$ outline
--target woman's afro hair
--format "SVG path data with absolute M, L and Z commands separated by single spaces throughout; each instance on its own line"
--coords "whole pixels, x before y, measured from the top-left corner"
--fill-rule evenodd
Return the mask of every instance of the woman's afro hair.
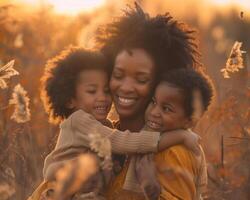
M 196 32 L 185 24 L 175 20 L 167 13 L 163 15 L 159 15 L 154 17 L 150 17 L 149 14 L 145 13 L 139 5 L 135 2 L 135 8 L 130 7 L 124 11 L 124 15 L 113 22 L 99 29 L 96 39 L 97 43 L 111 63 L 110 66 L 113 66 L 116 57 L 119 52 L 123 50 L 128 50 L 132 48 L 141 48 L 147 51 L 152 57 L 157 67 L 158 73 L 159 74 L 166 71 L 182 67 L 187 68 L 196 68 L 201 66 L 199 59 L 200 55 L 196 41 Z

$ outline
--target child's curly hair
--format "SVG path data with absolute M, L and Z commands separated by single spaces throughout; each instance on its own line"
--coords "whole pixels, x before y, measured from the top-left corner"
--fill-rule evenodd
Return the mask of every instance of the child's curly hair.
M 193 106 L 194 98 L 194 92 L 197 91 L 200 93 L 202 106 L 203 106 L 203 112 L 205 112 L 208 108 L 208 107 L 211 103 L 214 93 L 213 85 L 211 80 L 204 72 L 200 70 L 200 71 L 192 69 L 188 69 L 182 68 L 183 69 L 172 70 L 167 73 L 163 74 L 161 77 L 160 82 L 166 82 L 180 89 L 183 95 L 184 99 L 184 109 L 187 116 L 187 117 L 191 118 L 194 112 L 194 104 Z
M 168 12 L 164 15 L 159 15 L 155 17 L 151 17 L 146 13 L 142 9 L 136 2 L 135 4 L 135 8 L 130 8 L 124 11 L 124 16 L 123 16 L 112 23 L 108 24 L 100 29 L 96 38 L 97 43 L 104 53 L 109 58 L 110 66 L 113 66 L 116 57 L 119 52 L 123 50 L 128 50 L 134 48 L 141 48 L 147 51 L 152 57 L 157 67 L 158 75 L 165 71 L 182 67 L 190 68 L 196 68 L 202 66 L 199 61 L 200 53 L 196 42 L 195 31 L 189 28 L 186 24 L 178 22 L 171 17 Z
M 107 63 L 105 58 L 103 54 L 99 52 L 87 50 L 79 47 L 69 47 L 63 51 L 53 58 L 47 61 L 44 73 L 41 79 L 41 98 L 43 102 L 46 111 L 49 115 L 49 121 L 52 123 L 59 123 L 63 119 L 67 118 L 74 110 L 69 108 L 66 106 L 70 103 L 71 99 L 75 97 L 76 82 L 81 71 L 89 69 L 98 69 L 106 71 L 109 74 L 107 70 Z

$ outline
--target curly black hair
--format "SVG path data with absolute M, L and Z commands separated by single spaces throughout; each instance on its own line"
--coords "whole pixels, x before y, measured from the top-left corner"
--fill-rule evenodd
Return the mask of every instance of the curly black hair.
M 214 95 L 214 88 L 211 80 L 202 70 L 198 70 L 182 68 L 183 69 L 172 70 L 167 73 L 161 75 L 160 83 L 161 82 L 166 82 L 181 90 L 184 100 L 184 109 L 187 117 L 191 117 L 194 111 L 193 104 L 193 92 L 195 91 L 199 91 L 201 95 L 204 112 L 208 109 L 208 107 L 211 103 L 212 99 Z
M 124 11 L 124 15 L 113 22 L 99 29 L 96 39 L 97 44 L 108 58 L 110 62 L 110 66 L 113 66 L 117 54 L 123 50 L 129 50 L 133 48 L 141 48 L 151 55 L 157 67 L 157 75 L 172 69 L 176 69 L 181 67 L 188 68 L 198 68 L 202 66 L 199 61 L 200 55 L 196 39 L 196 31 L 190 28 L 184 23 L 179 22 L 173 19 L 168 12 L 167 14 L 154 17 L 150 17 L 148 13 L 145 13 L 139 5 L 135 2 L 135 8 L 130 7 Z
M 63 119 L 67 118 L 74 110 L 69 108 L 66 105 L 70 103 L 71 99 L 75 97 L 75 91 L 77 80 L 79 75 L 83 70 L 92 69 L 104 70 L 109 74 L 108 70 L 107 63 L 105 56 L 100 52 L 87 50 L 79 47 L 73 47 L 71 46 L 64 50 L 58 55 L 47 61 L 45 68 L 44 73 L 41 79 L 41 98 L 43 102 L 45 110 L 49 115 L 49 121 L 52 123 L 59 123 Z

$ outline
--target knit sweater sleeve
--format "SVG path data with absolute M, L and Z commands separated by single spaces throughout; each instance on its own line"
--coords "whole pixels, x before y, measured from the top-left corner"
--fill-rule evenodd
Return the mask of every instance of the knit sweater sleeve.
M 111 142 L 112 150 L 113 153 L 121 154 L 136 153 L 143 153 L 156 152 L 158 144 L 160 137 L 160 133 L 158 132 L 143 131 L 139 132 L 122 131 L 116 129 L 112 129 L 104 126 L 91 115 L 87 113 L 82 110 L 78 110 L 71 115 L 71 124 L 73 129 L 77 130 L 78 138 L 84 137 L 85 139 L 87 133 L 96 132 L 103 134 L 109 138 Z

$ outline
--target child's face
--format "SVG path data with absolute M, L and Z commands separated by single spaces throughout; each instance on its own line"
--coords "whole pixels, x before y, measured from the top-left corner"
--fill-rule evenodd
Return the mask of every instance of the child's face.
M 149 105 L 146 111 L 145 116 L 145 121 L 146 127 L 152 130 L 161 132 L 173 130 L 183 128 L 187 128 L 186 126 L 188 125 L 189 121 L 188 117 L 185 115 L 184 106 L 184 101 L 183 96 L 181 92 L 181 90 L 176 87 L 172 86 L 166 82 L 161 82 L 157 87 L 152 101 Z
M 111 107 L 112 102 L 111 97 L 109 90 L 109 87 L 108 76 L 106 72 L 101 70 L 93 69 L 89 69 L 91 70 L 85 70 L 80 73 L 79 76 L 76 86 L 75 98 L 72 99 L 71 103 L 71 107 L 75 108 L 76 110 L 81 109 L 82 109 L 86 112 L 91 114 L 99 121 L 105 120 L 106 119 Z

